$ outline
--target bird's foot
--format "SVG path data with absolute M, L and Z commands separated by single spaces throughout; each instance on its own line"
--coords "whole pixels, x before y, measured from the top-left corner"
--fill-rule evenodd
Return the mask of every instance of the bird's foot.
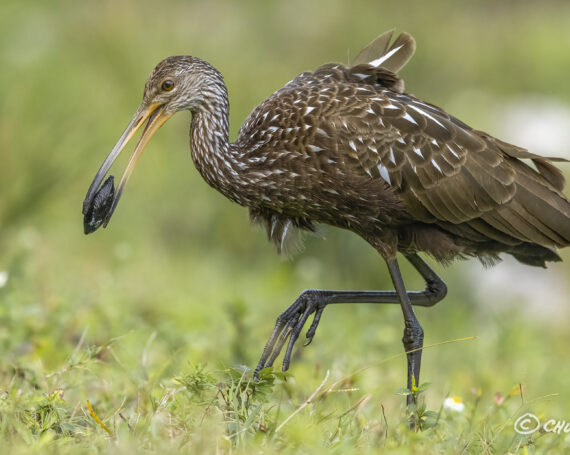
M 329 297 L 326 293 L 318 290 L 305 290 L 290 307 L 285 310 L 277 319 L 274 329 L 265 347 L 262 355 L 254 373 L 254 378 L 264 368 L 272 366 L 275 360 L 280 353 L 287 339 L 289 340 L 282 364 L 282 371 L 286 371 L 289 367 L 292 350 L 294 345 L 297 340 L 302 329 L 310 315 L 314 312 L 314 317 L 311 325 L 306 334 L 307 340 L 304 345 L 310 344 L 314 336 L 325 306 L 330 302 Z

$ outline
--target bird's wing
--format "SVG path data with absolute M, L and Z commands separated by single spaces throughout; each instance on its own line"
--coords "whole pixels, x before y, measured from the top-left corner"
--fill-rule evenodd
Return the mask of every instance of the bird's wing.
M 514 170 L 509 166 L 501 166 L 505 156 L 469 127 L 437 107 L 400 92 L 402 88 L 401 81 L 397 75 L 383 68 L 362 64 L 349 68 L 336 64 L 329 64 L 318 68 L 314 73 L 303 73 L 259 106 L 250 116 L 240 131 L 239 139 L 248 143 L 242 147 L 253 162 L 260 159 L 265 164 L 265 154 L 276 147 L 286 149 L 288 153 L 277 153 L 278 161 L 298 156 L 317 169 L 338 161 L 349 172 L 383 180 L 402 196 L 412 212 L 418 219 L 428 222 L 439 220 L 460 223 L 479 216 L 484 212 L 507 202 L 514 194 Z
M 335 141 L 339 152 L 345 155 L 347 163 L 354 172 L 364 172 L 373 178 L 382 178 L 392 188 L 402 195 L 414 215 L 426 221 L 438 220 L 460 223 L 479 216 L 483 213 L 507 202 L 514 194 L 514 172 L 510 166 L 504 166 L 504 155 L 493 148 L 472 129 L 435 106 L 423 102 L 407 95 L 395 93 L 389 90 L 375 90 L 360 86 L 351 88 L 355 92 L 350 96 L 344 96 L 345 104 L 330 120 L 336 133 Z
M 302 197 L 298 194 L 313 194 L 326 190 L 321 183 L 335 180 L 339 190 L 358 198 L 357 190 L 343 186 L 357 181 L 350 176 L 388 187 L 403 200 L 409 212 L 416 220 L 469 231 L 481 241 L 490 238 L 503 243 L 529 241 L 544 245 L 562 245 L 570 239 L 570 228 L 560 213 L 566 213 L 568 203 L 560 192 L 564 184 L 563 176 L 549 161 L 472 128 L 435 106 L 403 93 L 398 76 L 388 70 L 363 64 L 350 68 L 332 64 L 300 76 L 268 99 L 254 110 L 242 128 L 238 140 L 250 173 L 262 180 L 267 192 L 275 191 L 275 200 Z M 289 177 L 297 191 L 293 196 L 284 191 L 286 186 L 278 184 Z M 520 160 L 529 159 L 534 162 L 536 171 Z
M 560 213 L 568 213 L 568 203 L 561 193 L 564 183 L 563 175 L 550 163 L 551 159 L 540 157 L 521 148 L 496 139 L 484 132 L 476 131 L 437 107 L 405 94 L 400 94 L 386 89 L 376 90 L 357 85 L 343 96 L 344 103 L 329 120 L 335 133 L 336 152 L 345 156 L 345 162 L 353 172 L 365 173 L 372 178 L 382 178 L 389 187 L 399 193 L 413 216 L 420 221 L 454 224 L 468 223 L 470 229 L 500 241 L 507 241 L 506 235 L 516 239 L 547 245 L 562 245 L 568 242 L 570 230 Z M 520 159 L 532 159 L 536 170 L 524 163 Z

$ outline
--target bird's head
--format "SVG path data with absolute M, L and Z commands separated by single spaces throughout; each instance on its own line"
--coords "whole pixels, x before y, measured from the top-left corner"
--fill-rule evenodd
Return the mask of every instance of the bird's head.
M 150 106 L 154 108 L 163 107 L 165 115 L 171 115 L 180 110 L 189 110 L 194 112 L 199 109 L 212 98 L 219 89 L 226 91 L 221 74 L 208 63 L 198 58 L 190 56 L 173 56 L 165 59 L 158 64 L 149 76 L 145 85 L 141 108 Z
M 89 188 L 83 204 L 85 234 L 93 232 L 101 225 L 106 226 L 119 200 L 125 185 L 140 155 L 154 134 L 172 115 L 181 110 L 189 110 L 194 113 L 216 98 L 216 94 L 225 93 L 225 87 L 221 74 L 205 61 L 192 56 L 175 56 L 164 59 L 154 69 L 145 84 L 142 102 L 123 133 L 101 166 Z M 116 192 L 106 184 L 101 186 L 103 179 L 120 153 L 142 125 L 145 125 L 142 133 L 129 160 Z

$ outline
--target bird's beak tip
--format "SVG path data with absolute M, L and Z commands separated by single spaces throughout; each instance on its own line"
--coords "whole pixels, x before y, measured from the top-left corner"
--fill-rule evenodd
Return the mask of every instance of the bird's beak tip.
M 154 134 L 173 114 L 165 111 L 165 104 L 153 103 L 149 104 L 143 103 L 132 118 L 129 124 L 103 163 L 92 182 L 83 203 L 82 212 L 84 216 L 84 230 L 86 234 L 92 233 L 101 226 L 106 227 L 118 203 L 125 185 L 139 157 L 147 144 Z M 114 161 L 139 128 L 143 125 L 146 120 L 148 121 L 132 154 L 116 190 L 114 186 L 114 179 L 112 175 L 100 185 Z

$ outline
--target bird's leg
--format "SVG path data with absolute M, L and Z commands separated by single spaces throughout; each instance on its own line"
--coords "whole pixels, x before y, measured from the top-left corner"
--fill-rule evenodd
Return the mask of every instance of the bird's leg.
M 255 370 L 255 377 L 261 369 L 272 365 L 289 337 L 289 342 L 283 362 L 283 372 L 288 369 L 293 346 L 309 316 L 313 313 L 315 314 L 311 325 L 306 335 L 307 339 L 306 346 L 310 343 L 314 336 L 325 306 L 332 303 L 367 303 L 386 304 L 401 303 L 398 291 L 343 291 L 310 289 L 303 291 L 293 304 L 278 317 L 276 324 Z M 415 252 L 404 255 L 426 281 L 426 287 L 424 291 L 411 291 L 406 293 L 412 305 L 423 306 L 432 306 L 445 297 L 447 290 L 445 284 L 437 274 Z
M 406 290 L 396 257 L 394 256 L 390 258 L 386 258 L 386 262 L 396 291 L 399 297 L 401 306 L 403 313 L 405 326 L 402 340 L 407 356 L 407 387 L 411 392 L 414 386 L 419 386 L 419 378 L 423 345 L 423 340 L 424 332 L 415 315 L 412 306 L 411 300 Z M 407 406 L 413 404 L 415 400 L 414 394 L 410 393 L 407 397 Z

